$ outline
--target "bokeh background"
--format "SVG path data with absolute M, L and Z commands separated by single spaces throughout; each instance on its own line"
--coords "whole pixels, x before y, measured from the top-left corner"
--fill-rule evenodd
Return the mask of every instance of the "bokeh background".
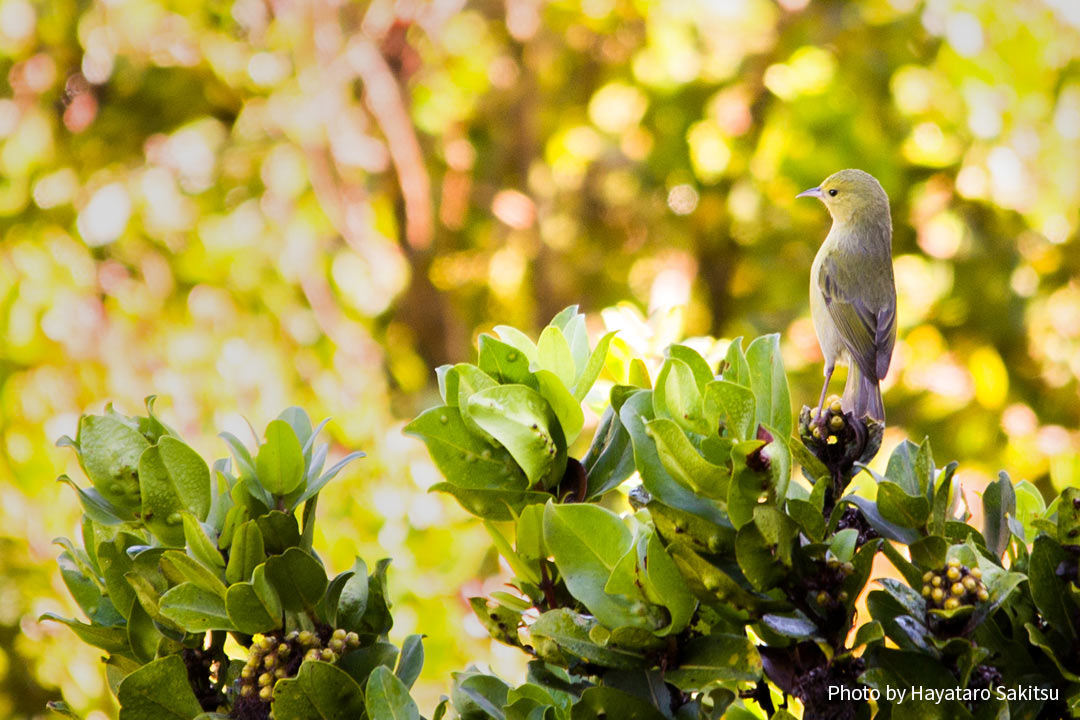
M 727 337 L 780 331 L 798 405 L 816 399 L 821 367 L 807 306 L 808 267 L 829 223 L 821 205 L 793 197 L 840 167 L 858 166 L 878 176 L 893 201 L 900 337 L 886 390 L 890 443 L 931 434 L 939 463 L 956 458 L 969 489 L 1004 468 L 1050 492 L 1076 479 L 1080 369 L 1080 5 L 1073 0 L 659 0 L 349 2 L 330 0 L 0 0 L 0 657 L 0 717 L 43 716 L 45 700 L 62 696 L 79 711 L 113 716 L 98 655 L 63 628 L 35 622 L 43 610 L 76 613 L 55 571 L 53 536 L 74 534 L 79 513 L 73 493 L 53 481 L 60 471 L 79 476 L 72 454 L 52 443 L 107 400 L 132 413 L 154 392 L 162 415 L 209 458 L 225 456 L 222 428 L 247 438 L 289 404 L 329 417 L 337 454 L 360 447 L 369 454 L 324 493 L 320 547 L 334 571 L 349 566 L 353 554 L 393 557 L 394 638 L 426 632 L 428 660 L 418 689 L 426 711 L 447 688 L 448 672 L 481 661 L 513 678 L 521 659 L 494 646 L 468 614 L 465 598 L 498 585 L 498 568 L 483 530 L 446 499 L 424 492 L 438 477 L 420 444 L 400 435 L 402 423 L 434 400 L 434 366 L 471 359 L 476 333 L 500 322 L 534 331 L 565 305 L 579 303 L 599 331 L 602 309 L 623 301 L 628 309 L 608 316 L 646 345 L 682 334 Z M 632 321 L 635 312 L 665 319 L 650 326 Z

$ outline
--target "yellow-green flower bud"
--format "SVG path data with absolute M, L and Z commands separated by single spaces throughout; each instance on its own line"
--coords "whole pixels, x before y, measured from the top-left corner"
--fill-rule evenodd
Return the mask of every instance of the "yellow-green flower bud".
M 931 585 L 927 584 L 922 587 L 922 597 L 929 597 L 932 591 Z
M 961 564 L 960 560 L 954 557 L 947 560 L 947 566 L 952 567 L 959 567 Z
M 336 653 L 332 650 L 328 648 L 324 648 L 320 654 L 320 659 L 325 662 L 334 662 L 337 658 Z
M 982 576 L 982 572 L 980 568 L 972 568 L 968 571 L 970 575 L 975 578 L 981 580 Z
M 923 578 L 924 583 L 929 582 L 930 582 L 933 577 L 934 577 L 934 573 L 931 571 L 926 571 L 928 572 L 924 573 Z
M 935 575 L 931 580 L 931 584 L 935 587 L 940 587 L 943 582 L 941 576 Z
M 261 689 L 259 693 L 260 700 L 268 701 L 272 698 L 272 689 L 269 685 Z
M 273 673 L 269 672 L 261 674 L 258 680 L 258 685 L 263 686 L 270 685 L 274 680 Z
M 841 430 L 844 426 L 844 418 L 840 415 L 833 415 L 830 419 L 829 424 L 830 428 L 835 431 Z
M 816 600 L 819 605 L 825 605 L 829 604 L 831 598 L 826 591 L 820 591 L 817 595 Z
M 951 581 L 956 581 L 960 579 L 961 574 L 958 568 L 954 567 L 949 567 L 946 573 L 946 577 Z
M 360 642 L 358 634 L 355 632 L 349 632 L 346 637 L 346 641 L 347 645 L 351 648 L 355 648 L 359 646 Z
M 950 591 L 952 595 L 957 596 L 961 596 L 967 591 L 961 583 L 956 583 L 951 586 Z
M 944 597 L 944 591 L 940 588 L 934 588 L 932 592 L 932 599 L 936 602 L 940 602 Z
M 977 588 L 978 582 L 977 580 L 969 575 L 963 578 L 962 583 L 967 590 L 973 591 Z
M 978 590 L 977 595 L 977 599 L 981 602 L 985 602 L 989 600 L 989 595 L 988 591 L 984 588 Z
M 243 697 L 249 697 L 253 692 L 253 687 L 250 685 L 243 685 L 240 690 L 240 695 Z
M 954 610 L 960 606 L 960 601 L 956 598 L 950 597 L 945 601 L 944 605 L 944 609 L 949 610 Z

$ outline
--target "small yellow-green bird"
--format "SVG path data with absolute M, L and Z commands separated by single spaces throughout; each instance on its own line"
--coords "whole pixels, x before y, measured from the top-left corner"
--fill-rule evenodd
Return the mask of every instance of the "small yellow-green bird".
M 896 295 L 891 253 L 892 227 L 888 197 L 880 184 L 872 175 L 857 169 L 844 169 L 830 176 L 817 187 L 799 193 L 796 197 L 816 197 L 824 203 L 834 221 L 813 262 L 810 279 L 810 307 L 815 330 L 825 361 L 824 380 L 818 412 L 821 418 L 829 383 L 837 362 L 846 362 L 849 367 L 842 403 L 843 410 L 884 422 L 884 410 L 879 385 L 889 368 L 896 335 Z

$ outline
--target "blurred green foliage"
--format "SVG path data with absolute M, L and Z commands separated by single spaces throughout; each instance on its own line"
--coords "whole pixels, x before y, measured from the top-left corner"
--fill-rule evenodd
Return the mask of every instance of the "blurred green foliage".
M 65 611 L 50 538 L 72 533 L 79 514 L 74 496 L 51 481 L 74 462 L 51 443 L 110 398 L 128 412 L 156 391 L 163 416 L 208 457 L 224 452 L 211 431 L 223 427 L 242 437 L 292 403 L 337 420 L 329 427 L 339 447 L 364 447 L 370 458 L 327 492 L 321 508 L 332 570 L 346 569 L 353 554 L 394 557 L 398 642 L 421 618 L 432 639 L 417 691 L 436 698 L 448 671 L 480 657 L 514 668 L 470 614 L 464 598 L 502 582 L 484 532 L 451 503 L 425 492 L 439 477 L 418 442 L 401 437 L 401 424 L 434 398 L 431 367 L 468 356 L 476 332 L 499 322 L 532 330 L 566 304 L 580 303 L 599 334 L 598 310 L 624 299 L 674 320 L 651 326 L 617 313 L 620 342 L 660 349 L 676 335 L 750 336 L 778 330 L 797 405 L 815 396 L 821 366 L 805 299 L 810 261 L 828 226 L 824 210 L 793 196 L 841 167 L 858 166 L 879 177 L 893 201 L 900 335 L 884 398 L 890 422 L 885 447 L 932 432 L 940 455 L 964 460 L 960 482 L 978 489 L 1002 466 L 1048 491 L 1078 477 L 1080 336 L 1077 236 L 1080 182 L 1080 12 L 1071 0 L 968 2 L 960 0 L 593 0 L 545 3 L 540 0 L 336 3 L 317 1 L 0 0 L 0 403 L 0 715 L 30 717 L 60 691 L 77 710 L 109 709 L 98 656 L 71 648 L 67 635 L 32 621 L 41 611 Z

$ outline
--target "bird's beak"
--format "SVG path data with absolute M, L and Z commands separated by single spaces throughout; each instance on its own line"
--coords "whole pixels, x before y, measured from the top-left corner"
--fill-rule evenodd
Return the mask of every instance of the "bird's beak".
M 808 189 L 796 195 L 796 198 L 811 197 L 822 198 L 822 192 L 820 187 L 813 187 L 815 188 Z

